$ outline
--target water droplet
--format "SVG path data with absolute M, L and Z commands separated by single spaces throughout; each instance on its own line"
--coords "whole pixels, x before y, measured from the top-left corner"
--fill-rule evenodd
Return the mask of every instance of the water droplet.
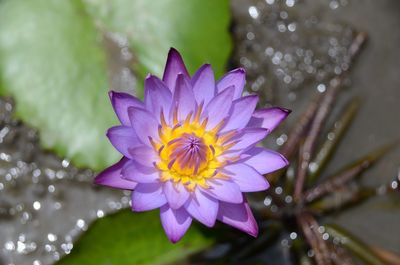
M 40 210 L 41 206 L 41 203 L 39 201 L 35 201 L 33 204 L 33 208 L 36 210 Z
M 252 18 L 257 19 L 259 17 L 259 13 L 257 8 L 254 6 L 250 6 L 248 10 L 249 13 Z
M 49 233 L 47 236 L 48 240 L 51 242 L 53 242 L 57 240 L 57 236 L 55 234 Z

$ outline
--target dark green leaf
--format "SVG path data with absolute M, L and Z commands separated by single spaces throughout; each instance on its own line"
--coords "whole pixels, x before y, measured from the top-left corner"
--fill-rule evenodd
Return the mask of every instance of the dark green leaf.
M 213 240 L 204 236 L 194 224 L 182 240 L 177 244 L 173 244 L 169 242 L 162 229 L 158 216 L 158 212 L 154 211 L 145 213 L 133 213 L 128 210 L 124 210 L 114 215 L 98 220 L 74 246 L 72 252 L 58 263 L 60 265 L 83 265 L 134 264 L 148 265 L 167 264 L 172 264 L 176 261 L 183 258 L 191 253 L 201 250 L 210 245 Z

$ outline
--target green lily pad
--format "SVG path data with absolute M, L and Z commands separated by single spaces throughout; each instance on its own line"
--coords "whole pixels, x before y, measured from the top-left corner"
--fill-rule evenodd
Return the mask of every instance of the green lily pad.
M 75 165 L 100 170 L 116 161 L 119 155 L 111 146 L 104 135 L 106 129 L 117 123 L 108 99 L 107 55 L 102 43 L 101 30 L 118 32 L 128 36 L 132 51 L 137 63 L 134 67 L 141 86 L 145 74 L 149 72 L 161 75 L 169 47 L 174 47 L 180 50 L 191 72 L 204 62 L 212 63 L 217 74 L 221 75 L 231 49 L 231 44 L 228 33 L 229 15 L 229 1 L 199 0 L 188 1 L 182 0 L 159 0 L 155 1 L 135 0 L 70 0 L 66 1 L 52 0 L 2 0 L 0 4 L 0 95 L 12 95 L 16 101 L 16 115 L 24 121 L 40 130 L 42 146 L 55 151 L 59 155 L 72 160 Z M 93 19 L 98 23 L 97 28 Z
M 129 38 L 131 49 L 137 57 L 136 71 L 143 77 L 149 72 L 161 76 L 163 72 L 166 54 L 171 46 L 181 52 L 190 73 L 194 72 L 199 66 L 205 63 L 211 63 L 217 76 L 219 76 L 224 72 L 226 63 L 231 51 L 231 42 L 229 33 L 230 15 L 229 0 L 211 0 L 133 0 L 84 0 L 87 5 L 89 13 L 97 20 L 102 27 L 109 31 L 121 33 Z
M 158 211 L 132 214 L 129 210 L 125 210 L 103 219 L 99 219 L 74 246 L 72 252 L 58 263 L 58 265 L 79 265 L 83 264 L 88 265 L 133 264 L 147 265 L 172 264 L 177 261 L 192 253 L 208 247 L 212 242 L 212 238 L 208 238 L 197 228 L 192 226 L 184 237 L 179 243 L 175 244 L 170 243 L 163 232 L 158 216 Z
M 80 0 L 59 1 L 55 0 L 37 0 L 23 1 L 7 0 L 0 2 L 0 94 L 11 94 L 16 99 L 16 114 L 22 120 L 39 129 L 41 142 L 45 148 L 54 149 L 57 154 L 71 158 L 79 166 L 89 166 L 95 169 L 99 169 L 116 161 L 120 155 L 111 147 L 105 136 L 106 129 L 117 122 L 107 96 L 108 86 L 107 80 L 106 55 L 101 42 L 101 35 L 97 30 L 89 16 L 85 13 L 85 9 Z

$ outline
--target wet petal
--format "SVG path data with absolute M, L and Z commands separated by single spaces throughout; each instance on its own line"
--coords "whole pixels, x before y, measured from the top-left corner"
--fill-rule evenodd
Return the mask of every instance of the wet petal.
M 219 93 L 224 90 L 231 86 L 235 86 L 235 90 L 233 99 L 237 99 L 241 97 L 245 83 L 245 71 L 243 68 L 239 68 L 233 70 L 229 72 L 220 79 L 217 83 L 217 92 Z
M 178 110 L 178 118 L 180 121 L 186 118 L 189 113 L 193 113 L 196 107 L 196 103 L 190 81 L 188 78 L 181 74 L 179 74 L 176 83 L 176 85 L 173 97 L 173 103 L 171 106 L 171 116 L 176 109 Z
M 194 95 L 197 103 L 200 104 L 204 101 L 204 105 L 207 105 L 214 96 L 216 91 L 216 88 L 213 71 L 210 64 L 205 64 L 194 74 L 191 81 L 193 88 Z
M 163 189 L 168 202 L 170 207 L 173 209 L 177 209 L 181 207 L 185 204 L 188 199 L 190 194 L 189 193 L 183 186 L 181 183 L 174 183 L 171 181 L 166 181 L 164 185 Z
M 131 126 L 130 120 L 128 114 L 128 108 L 131 107 L 144 108 L 144 105 L 140 100 L 133 96 L 129 94 L 120 92 L 110 91 L 109 94 L 110 99 L 112 103 L 112 105 L 117 116 L 123 125 L 127 126 Z
M 136 134 L 132 127 L 122 126 L 114 126 L 116 127 L 111 127 L 107 132 L 107 136 L 109 139 L 111 143 L 119 152 L 125 156 L 130 158 L 132 157 L 130 153 L 129 152 L 129 148 L 134 148 L 143 145 L 136 135 Z
M 245 150 L 253 146 L 262 140 L 269 134 L 269 130 L 261 128 L 246 128 L 242 130 L 242 131 L 239 135 L 231 140 L 233 142 L 238 142 L 230 148 L 226 153 L 238 151 Z
M 182 58 L 178 51 L 173 48 L 172 47 L 169 51 L 165 68 L 162 80 L 164 81 L 164 82 L 171 91 L 174 91 L 175 87 L 175 84 L 178 74 L 182 73 L 185 77 L 190 78 L 187 70 L 185 66 Z
M 160 211 L 161 223 L 165 231 L 167 236 L 172 243 L 179 241 L 186 232 L 190 226 L 192 219 L 189 215 L 184 208 L 182 208 L 175 210 L 171 208 L 167 205 L 161 207 Z
M 131 122 L 137 136 L 141 141 L 143 143 L 151 147 L 151 143 L 148 137 L 158 140 L 159 138 L 158 131 L 159 123 L 151 113 L 146 110 L 132 107 L 130 107 L 128 111 Z
M 208 181 L 208 183 L 211 187 L 206 189 L 202 189 L 205 193 L 214 198 L 219 199 L 217 200 L 233 203 L 242 203 L 243 199 L 243 198 L 242 194 L 238 185 L 232 181 L 226 180 L 222 180 L 218 179 L 220 180 L 214 180 Z
M 225 166 L 223 171 L 229 172 L 227 175 L 237 184 L 242 192 L 252 192 L 261 191 L 265 190 L 269 188 L 269 184 L 265 178 L 261 175 L 253 168 L 245 164 L 241 163 L 236 163 Z
M 159 155 L 153 148 L 143 145 L 140 146 L 135 148 L 130 148 L 129 151 L 130 154 L 136 162 L 144 166 L 149 167 L 154 167 L 154 163 L 158 162 L 159 160 Z
M 218 204 L 219 204 L 217 200 L 205 194 L 197 188 L 193 194 L 191 199 L 186 203 L 185 207 L 189 214 L 200 222 L 209 227 L 214 226 L 216 219 L 218 211 Z
M 259 110 L 255 111 L 249 123 L 248 127 L 259 127 L 267 129 L 271 131 L 272 131 L 289 115 L 291 111 L 283 108 L 275 107 L 271 107 L 273 108 L 266 108 Z
M 232 105 L 232 108 L 230 112 L 228 121 L 221 131 L 223 133 L 235 129 L 241 129 L 245 127 L 248 123 L 256 107 L 258 100 L 258 96 L 254 95 L 243 97 L 234 101 Z
M 241 160 L 246 164 L 252 167 L 257 170 L 261 174 L 265 174 L 273 172 L 282 168 L 288 165 L 288 160 L 280 154 L 274 151 L 262 148 L 255 147 L 245 152 L 243 156 L 248 158 Z
M 156 118 L 159 118 L 159 113 L 163 112 L 164 114 L 168 112 L 171 106 L 172 100 L 172 93 L 164 83 L 156 76 L 151 75 L 146 78 L 144 85 L 145 89 L 145 95 L 144 99 L 146 108 L 147 110 L 156 114 Z
M 229 87 L 214 97 L 206 107 L 205 110 L 203 117 L 207 117 L 208 118 L 208 122 L 206 127 L 207 131 L 212 129 L 224 119 L 228 115 L 231 108 L 231 105 L 234 92 L 234 87 Z
M 130 190 L 132 190 L 138 185 L 136 184 L 138 183 L 127 180 L 121 178 L 121 171 L 122 169 L 129 160 L 128 159 L 124 157 L 117 163 L 111 166 L 103 171 L 97 175 L 94 181 L 95 184 L 107 186 L 114 188 Z
M 126 163 L 121 172 L 122 174 L 122 178 L 128 180 L 134 181 L 140 183 L 153 183 L 158 182 L 159 176 L 159 175 L 158 171 L 154 168 L 146 167 L 136 162 L 137 161 L 130 160 L 130 161 Z
M 167 203 L 167 202 L 162 189 L 161 184 L 157 183 L 148 184 L 144 184 L 140 183 L 131 194 L 132 202 L 132 210 L 137 212 L 152 210 L 160 207 Z
M 234 204 L 222 202 L 220 203 L 218 215 L 217 219 L 224 223 L 234 227 L 244 232 L 245 232 L 254 237 L 258 236 L 258 226 L 256 221 L 246 200 L 242 204 Z

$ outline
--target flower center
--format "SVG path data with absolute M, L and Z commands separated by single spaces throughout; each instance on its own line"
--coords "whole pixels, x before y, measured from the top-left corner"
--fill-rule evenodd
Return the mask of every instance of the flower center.
M 168 165 L 169 169 L 175 170 L 178 174 L 185 175 L 189 175 L 189 176 L 198 174 L 198 172 L 203 170 L 207 166 L 210 148 L 206 146 L 202 138 L 200 138 L 193 134 L 184 133 L 183 135 L 169 142 L 168 145 L 170 151 L 168 156 L 170 161 Z
M 156 165 L 160 172 L 160 181 L 172 181 L 175 183 L 182 183 L 189 191 L 193 191 L 196 186 L 198 185 L 204 188 L 208 188 L 207 179 L 213 178 L 224 177 L 216 171 L 227 161 L 220 161 L 219 156 L 228 148 L 225 144 L 230 134 L 221 136 L 217 135 L 223 123 L 210 130 L 206 130 L 207 123 L 207 119 L 200 121 L 201 106 L 192 117 L 191 113 L 180 123 L 175 115 L 171 126 L 166 123 L 163 113 L 161 113 L 161 125 L 159 129 L 160 143 L 153 142 L 153 146 L 159 155 L 160 160 Z

